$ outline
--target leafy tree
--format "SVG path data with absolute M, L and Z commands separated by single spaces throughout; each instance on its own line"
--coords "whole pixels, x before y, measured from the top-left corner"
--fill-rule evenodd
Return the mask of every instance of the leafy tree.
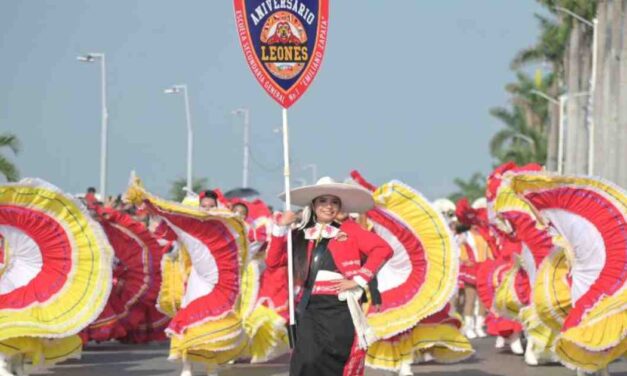
M 574 23 L 578 21 L 556 8 L 562 7 L 586 19 L 594 19 L 598 1 L 590 0 L 536 0 L 548 10 L 548 15 L 534 14 L 541 30 L 537 42 L 530 47 L 522 49 L 516 54 L 511 63 L 511 68 L 517 71 L 517 81 L 506 86 L 506 91 L 512 95 L 511 107 L 499 107 L 491 109 L 491 114 L 501 121 L 504 127 L 493 136 L 490 143 L 490 152 L 498 164 L 511 161 L 521 164 L 533 162 L 545 164 L 547 157 L 547 143 L 549 128 L 557 126 L 557 110 L 554 105 L 534 92 L 536 90 L 556 98 L 564 89 L 564 69 L 570 34 Z M 478 173 L 474 173 L 468 181 L 458 178 L 453 180 L 460 190 L 448 197 L 455 200 L 465 195 L 471 200 L 484 194 L 485 179 Z M 519 70 L 532 64 L 541 64 L 548 65 L 548 72 L 541 73 L 534 79 Z M 585 33 L 591 33 L 590 28 L 585 28 Z
M 170 194 L 170 198 L 175 201 L 180 202 L 184 199 L 186 195 L 186 191 L 183 189 L 187 186 L 187 182 L 185 178 L 179 178 L 172 182 L 172 185 L 169 192 Z M 208 189 L 208 178 L 192 178 L 192 189 L 196 194 Z
M 558 7 L 566 9 L 586 19 L 592 20 L 596 14 L 597 1 L 591 0 L 537 0 L 540 4 L 544 5 L 556 20 L 537 14 L 533 15 L 538 21 L 540 29 L 540 35 L 536 44 L 531 47 L 520 50 L 511 62 L 512 69 L 519 69 L 529 64 L 546 63 L 550 65 L 552 73 L 555 77 L 552 81 L 548 93 L 556 97 L 563 82 L 564 70 L 564 63 L 570 35 L 574 23 L 579 21 L 559 10 Z M 583 30 L 591 35 L 591 27 Z
M 491 110 L 491 114 L 503 122 L 506 127 L 496 133 L 493 137 L 490 143 L 490 151 L 492 156 L 497 159 L 497 163 L 503 163 L 509 161 L 513 161 L 518 164 L 524 164 L 534 162 L 542 164 L 546 163 L 547 151 L 547 138 L 542 130 L 529 126 L 524 115 L 523 110 L 520 106 L 514 105 L 512 110 L 501 107 L 496 107 Z
M 486 177 L 479 172 L 475 172 L 468 180 L 464 180 L 460 178 L 454 178 L 454 184 L 458 187 L 458 191 L 450 194 L 448 198 L 454 202 L 466 196 L 471 203 L 478 198 L 485 196 L 486 184 Z
M 571 29 L 571 24 L 557 22 L 539 14 L 535 14 L 536 19 L 538 20 L 541 32 L 538 42 L 531 47 L 520 50 L 513 59 L 511 65 L 512 69 L 518 69 L 525 65 L 533 63 L 549 63 L 552 67 L 553 73 L 561 75 L 563 66 L 563 60 L 566 50 Z
M 0 174 L 4 175 L 7 181 L 17 181 L 19 178 L 19 173 L 17 168 L 9 159 L 4 156 L 0 154 Z M 4 134 L 0 134 L 0 150 L 7 148 L 11 149 L 13 153 L 17 155 L 20 150 L 20 145 L 19 141 L 15 135 L 7 133 L 2 133 Z
M 506 90 L 513 95 L 512 103 L 520 107 L 525 117 L 525 120 L 530 127 L 538 129 L 542 131 L 546 131 L 549 123 L 549 107 L 553 104 L 536 93 L 538 92 L 547 93 L 552 85 L 555 77 L 553 73 L 544 74 L 539 69 L 534 78 L 522 72 L 517 72 L 517 82 L 506 85 Z
M 594 18 L 596 14 L 596 10 L 598 1 L 594 0 L 538 0 L 538 2 L 546 7 L 549 12 L 557 16 L 559 13 L 556 7 L 561 7 L 569 10 L 585 18 L 590 20 Z M 570 20 L 563 20 L 566 22 L 573 21 L 572 19 Z

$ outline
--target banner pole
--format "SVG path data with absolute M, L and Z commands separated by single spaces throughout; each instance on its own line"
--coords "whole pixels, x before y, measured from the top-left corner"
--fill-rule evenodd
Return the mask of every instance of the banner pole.
M 293 254 L 292 235 L 291 228 L 289 228 L 287 235 L 287 249 L 288 271 L 288 296 L 289 318 L 288 336 L 291 348 L 294 348 L 295 342 L 295 330 L 296 322 L 295 318 L 294 295 Z M 284 157 L 284 188 L 286 193 L 285 198 L 285 211 L 291 211 L 290 178 L 289 142 L 288 124 L 287 109 L 283 107 L 282 112 L 283 153 Z

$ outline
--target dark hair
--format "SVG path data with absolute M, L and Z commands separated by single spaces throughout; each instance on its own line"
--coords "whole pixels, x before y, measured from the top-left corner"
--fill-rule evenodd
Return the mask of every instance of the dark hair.
M 471 227 L 467 225 L 463 224 L 458 224 L 455 226 L 455 230 L 456 234 L 460 234 L 469 231 Z
M 95 195 L 96 191 L 96 188 L 94 187 L 88 187 L 87 189 L 87 193 L 94 193 Z
M 249 213 L 249 209 L 247 205 L 243 203 L 239 202 L 236 203 L 232 205 L 232 210 L 236 210 L 234 209 L 239 206 L 244 208 L 247 214 Z
M 204 197 L 202 198 L 209 198 L 213 199 L 217 201 L 218 199 L 218 195 L 212 190 L 208 190 L 204 191 Z
M 308 253 L 307 251 L 308 241 L 305 237 L 305 231 L 300 229 L 293 229 L 292 233 L 294 276 L 296 282 L 299 286 L 304 283 L 308 273 Z M 308 221 L 302 229 L 305 229 L 315 225 L 315 214 L 312 213 Z M 334 221 L 331 225 L 339 228 L 340 224 Z

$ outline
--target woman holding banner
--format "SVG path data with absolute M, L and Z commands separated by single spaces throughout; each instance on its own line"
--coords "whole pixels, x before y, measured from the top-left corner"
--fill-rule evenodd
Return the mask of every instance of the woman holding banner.
M 290 191 L 293 204 L 305 207 L 301 222 L 292 232 L 296 297 L 297 324 L 295 345 L 290 364 L 290 375 L 362 375 L 364 368 L 365 348 L 377 338 L 369 327 L 359 302 L 371 279 L 392 254 L 392 249 L 377 235 L 365 230 L 355 222 L 347 221 L 340 224 L 335 220 L 340 211 L 362 213 L 375 206 L 371 193 L 360 187 L 348 184 L 337 183 L 326 177 L 319 180 L 316 185 L 298 188 Z M 284 267 L 287 263 L 287 232 L 298 219 L 294 212 L 286 211 L 274 227 L 266 262 L 269 269 Z

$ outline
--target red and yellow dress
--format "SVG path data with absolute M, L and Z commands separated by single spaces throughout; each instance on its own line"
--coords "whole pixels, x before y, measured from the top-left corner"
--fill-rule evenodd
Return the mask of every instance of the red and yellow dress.
M 496 189 L 492 207 L 494 211 L 495 224 L 502 222 L 502 226 L 520 241 L 522 249 L 520 254 L 514 258 L 514 265 L 507 274 L 497 290 L 495 302 L 497 312 L 507 317 L 519 320 L 523 325 L 527 338 L 527 351 L 533 351 L 536 358 L 548 360 L 553 358 L 551 348 L 559 331 L 544 323 L 539 314 L 534 299 L 537 294 L 538 276 L 540 267 L 548 255 L 560 248 L 555 239 L 556 232 L 544 222 L 535 209 L 526 201 L 513 192 L 509 183 L 509 178 L 504 178 Z M 529 167 L 521 169 L 515 168 L 507 172 L 507 176 L 518 173 L 529 173 Z
M 548 297 L 534 296 L 539 298 L 537 311 L 541 317 L 548 317 L 547 323 L 563 322 L 560 331 L 553 344 L 553 350 L 564 365 L 590 372 L 606 367 L 613 360 L 623 356 L 627 351 L 627 223 L 627 192 L 612 183 L 589 177 L 559 176 L 547 173 L 518 173 L 505 176 L 512 191 L 531 205 L 536 213 L 559 234 L 557 244 L 562 243 L 565 252 L 553 251 L 544 271 L 558 276 L 565 267 L 570 267 L 570 280 L 562 277 L 555 281 L 556 293 Z M 570 286 L 571 307 L 565 315 L 559 314 L 546 315 L 548 306 L 562 306 L 565 299 L 564 288 L 566 284 Z M 546 280 L 539 280 L 539 290 L 546 290 Z
M 550 251 L 552 246 L 545 230 L 532 228 L 537 224 L 533 218 L 529 217 L 530 211 L 521 210 L 525 205 L 505 188 L 504 175 L 514 172 L 540 171 L 543 167 L 533 163 L 522 166 L 510 162 L 497 167 L 489 176 L 486 189 L 487 209 L 490 225 L 488 229 L 493 236 L 496 261 L 487 263 L 480 267 L 478 290 L 479 296 L 485 306 L 491 309 L 486 321 L 488 334 L 508 337 L 523 330 L 521 322 L 526 322 L 527 334 L 536 333 L 544 338 L 548 334 L 545 327 L 538 327 L 539 322 L 533 319 L 532 311 L 526 311 L 523 316 L 522 308 L 530 304 L 530 296 L 535 276 L 535 270 L 541 261 Z M 497 214 L 507 222 L 507 229 L 499 228 L 503 219 L 497 219 Z M 542 341 L 545 345 L 549 337 Z M 541 345 L 542 351 L 547 347 Z
M 137 179 L 133 178 L 125 198 L 136 205 L 143 204 L 152 215 L 161 219 L 177 237 L 175 250 L 178 255 L 170 254 L 166 255 L 177 262 L 165 264 L 173 267 L 173 272 L 181 272 L 181 278 L 170 285 L 164 273 L 164 282 L 169 290 L 163 291 L 159 299 L 159 306 L 162 312 L 171 314 L 172 318 L 165 333 L 171 338 L 170 359 L 204 363 L 210 368 L 227 363 L 239 357 L 246 348 L 247 340 L 239 312 L 241 277 L 246 259 L 247 241 L 244 223 L 232 213 L 224 210 L 206 211 L 161 199 L 148 193 Z M 182 289 L 182 296 L 178 294 L 177 289 Z
M 364 180 L 356 171 L 351 176 L 364 187 L 373 191 L 376 206 L 365 214 L 372 225 L 372 230 L 386 241 L 394 251 L 393 255 L 377 274 L 378 287 L 381 297 L 379 304 L 368 308 L 368 322 L 380 339 L 369 347 L 366 362 L 367 367 L 397 372 L 428 355 L 438 362 L 451 362 L 460 361 L 472 355 L 474 351 L 469 341 L 459 330 L 461 322 L 448 303 L 455 293 L 458 270 L 459 252 L 445 219 L 420 193 L 398 181 L 393 181 L 376 188 Z
M 486 319 L 486 330 L 489 335 L 503 337 L 507 338 L 522 331 L 522 325 L 517 321 L 500 314 L 495 307 L 498 289 L 502 284 L 507 274 L 514 266 L 514 255 L 519 253 L 522 249 L 520 242 L 514 238 L 501 234 L 498 238 L 498 253 L 495 260 L 488 260 L 479 266 L 477 274 L 477 290 L 478 296 L 481 301 L 488 309 L 489 313 Z M 519 288 L 524 288 L 524 282 L 518 285 Z M 521 289 L 520 294 L 525 294 Z
M 477 282 L 477 270 L 480 264 L 490 259 L 494 259 L 495 248 L 496 246 L 490 233 L 487 215 L 487 210 L 483 208 L 477 209 L 470 206 L 468 199 L 464 197 L 456 203 L 456 216 L 461 225 L 467 226 L 469 230 L 456 236 L 460 249 L 460 271 L 459 275 L 460 287 L 464 287 L 465 285 L 476 286 Z
M 22 355 L 26 361 L 36 365 L 50 365 L 80 354 L 82 343 L 77 334 L 100 315 L 106 303 L 111 287 L 112 272 L 111 267 L 113 252 L 101 227 L 92 219 L 83 205 L 47 182 L 37 179 L 25 179 L 17 183 L 0 185 L 0 232 L 4 240 L 2 264 L 0 268 L 0 352 L 7 356 Z
M 240 308 L 240 312 L 248 339 L 248 346 L 244 357 L 249 357 L 252 363 L 266 362 L 289 351 L 286 326 L 287 314 L 287 275 L 285 274 L 277 280 L 283 269 L 273 270 L 265 267 L 266 250 L 272 226 L 272 214 L 266 204 L 258 199 L 251 201 L 240 199 L 232 199 L 231 204 L 240 203 L 245 205 L 249 211 L 246 219 L 248 227 L 249 250 L 248 255 L 249 259 L 242 280 L 242 300 Z M 280 304 L 275 302 L 276 294 L 272 292 L 272 285 L 274 281 L 275 287 L 282 291 L 284 298 L 280 300 Z
M 84 342 L 91 340 L 100 341 L 115 339 L 126 339 L 137 336 L 132 334 L 140 324 L 145 324 L 147 307 L 154 306 L 156 299 L 154 292 L 155 283 L 160 284 L 160 275 L 155 268 L 153 257 L 159 252 L 159 245 L 143 224 L 134 220 L 128 215 L 110 208 L 96 207 L 99 222 L 115 252 L 113 272 L 113 287 L 106 307 L 100 317 L 89 325 L 81 334 Z

